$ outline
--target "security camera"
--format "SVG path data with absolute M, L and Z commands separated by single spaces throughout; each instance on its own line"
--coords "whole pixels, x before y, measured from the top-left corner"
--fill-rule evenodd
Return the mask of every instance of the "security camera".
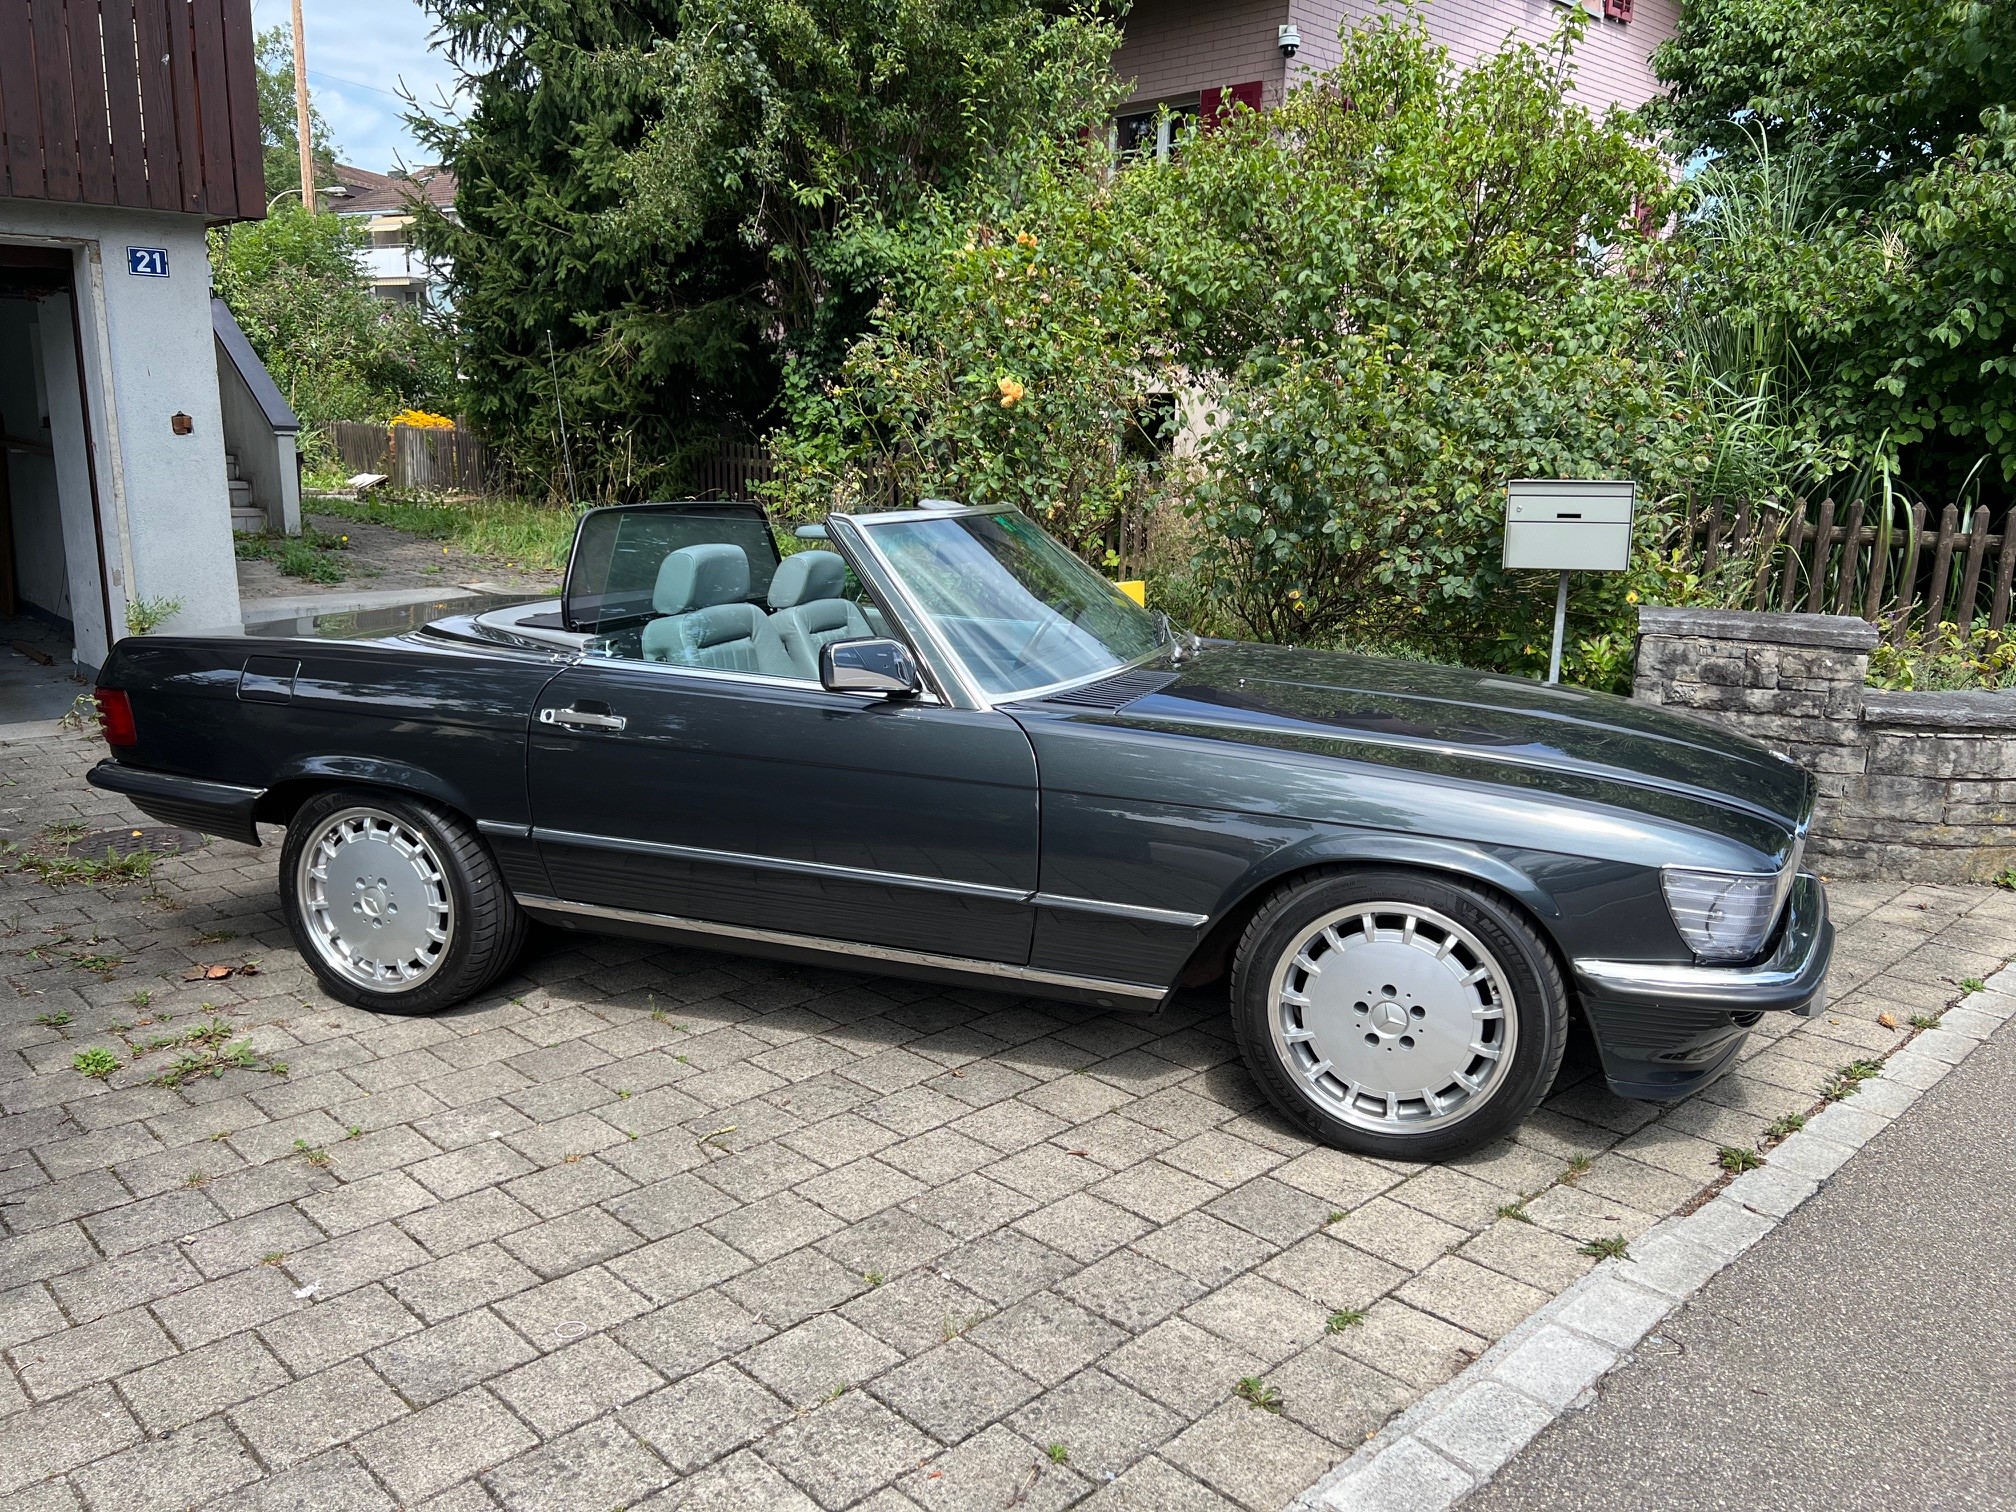
M 1298 28 L 1291 24 L 1279 26 L 1277 34 L 1277 46 L 1285 59 L 1293 59 L 1299 49 L 1300 39 Z

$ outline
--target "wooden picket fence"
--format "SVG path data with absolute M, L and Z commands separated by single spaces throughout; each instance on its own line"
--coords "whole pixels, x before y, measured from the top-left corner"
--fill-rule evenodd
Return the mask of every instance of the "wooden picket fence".
M 756 486 L 772 481 L 776 471 L 774 459 L 767 449 L 759 444 L 746 442 L 723 442 L 714 453 L 701 463 L 695 474 L 693 497 L 700 498 L 753 500 L 759 498 Z
M 1752 609 L 1856 615 L 1873 623 L 1888 623 L 1900 639 L 1910 626 L 1950 621 L 1965 625 L 1983 617 L 1997 631 L 2008 624 L 2016 562 L 2016 529 L 1991 530 L 1990 510 L 1976 504 L 1963 528 L 1958 507 L 1946 504 L 1933 525 L 1925 504 L 1911 504 L 1903 519 L 1871 520 L 1867 501 L 1856 499 L 1841 509 L 1833 499 L 1795 501 L 1789 511 L 1715 499 L 1702 508 L 1689 507 L 1685 528 L 1699 546 L 1702 576 L 1744 562 L 1752 572 Z
M 372 472 L 386 474 L 396 488 L 431 489 L 478 494 L 490 492 L 501 481 L 487 449 L 474 434 L 461 428 L 425 428 L 338 421 L 326 426 L 328 437 L 348 473 Z

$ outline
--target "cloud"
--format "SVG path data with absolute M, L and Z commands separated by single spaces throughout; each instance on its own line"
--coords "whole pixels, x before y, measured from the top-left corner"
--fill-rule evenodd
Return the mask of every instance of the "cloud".
M 400 96 L 411 93 L 427 110 L 440 114 L 444 95 L 452 102 L 456 75 L 446 59 L 430 46 L 431 19 L 414 0 L 304 0 L 304 27 L 308 50 L 308 75 L 311 91 L 345 162 L 380 173 L 400 164 L 411 166 L 425 160 L 404 119 L 409 107 Z M 260 30 L 289 23 L 289 0 L 253 0 L 253 23 Z

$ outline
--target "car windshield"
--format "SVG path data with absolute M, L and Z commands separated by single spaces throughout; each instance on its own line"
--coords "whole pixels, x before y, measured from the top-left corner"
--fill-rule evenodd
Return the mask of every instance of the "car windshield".
M 992 697 L 1008 697 L 1091 677 L 1129 665 L 1152 653 L 1164 639 L 1161 622 L 1017 511 L 918 515 L 864 523 L 891 568 L 939 630 L 978 687 Z

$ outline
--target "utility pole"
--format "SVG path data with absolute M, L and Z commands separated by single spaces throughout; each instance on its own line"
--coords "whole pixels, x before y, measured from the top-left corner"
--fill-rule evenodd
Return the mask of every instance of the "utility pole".
M 309 93 L 306 78 L 306 55 L 302 0 L 292 0 L 292 34 L 299 157 L 301 203 L 311 215 L 317 211 Z

